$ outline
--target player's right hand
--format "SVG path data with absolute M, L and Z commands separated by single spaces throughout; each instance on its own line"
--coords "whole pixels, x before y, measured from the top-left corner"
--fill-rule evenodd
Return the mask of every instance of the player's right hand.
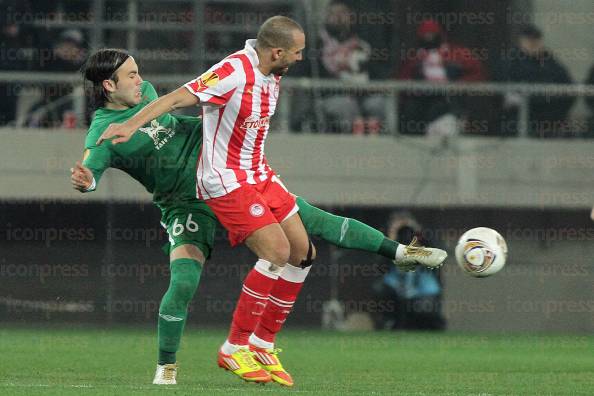
M 114 138 L 111 142 L 113 144 L 126 143 L 132 136 L 135 130 L 130 130 L 124 126 L 126 124 L 119 124 L 113 123 L 107 128 L 99 138 L 95 144 L 99 145 L 105 140 L 109 139 Z
M 91 170 L 82 165 L 80 161 L 77 161 L 74 168 L 70 168 L 71 174 L 71 183 L 73 188 L 81 192 L 87 191 L 89 187 L 91 187 L 93 180 L 93 175 Z

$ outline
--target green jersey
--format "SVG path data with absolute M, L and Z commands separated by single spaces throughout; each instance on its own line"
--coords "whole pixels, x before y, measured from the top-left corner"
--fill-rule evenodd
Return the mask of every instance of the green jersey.
M 84 165 L 92 171 L 97 185 L 105 169 L 112 167 L 122 170 L 141 183 L 153 196 L 153 200 L 158 206 L 173 201 L 196 200 L 195 173 L 199 150 L 202 142 L 201 119 L 197 117 L 179 116 L 166 113 L 140 128 L 127 143 L 113 145 L 108 141 L 97 146 L 96 141 L 111 123 L 123 123 L 137 113 L 149 103 L 159 97 L 150 82 L 144 81 L 141 86 L 142 101 L 134 107 L 123 110 L 114 110 L 100 107 L 96 112 L 89 128 L 85 144 Z
M 215 216 L 204 202 L 196 198 L 196 165 L 202 141 L 202 123 L 200 118 L 174 115 L 166 113 L 139 129 L 128 142 L 113 146 L 109 140 L 97 146 L 96 141 L 111 123 L 123 123 L 133 116 L 158 96 L 154 88 L 149 82 L 145 81 L 141 87 L 142 101 L 134 107 L 124 110 L 98 109 L 91 123 L 85 143 L 84 165 L 92 171 L 95 179 L 95 189 L 104 171 L 110 167 L 122 170 L 142 184 L 153 196 L 153 201 L 161 210 L 162 215 L 161 222 L 167 230 L 169 237 L 169 249 L 186 244 L 196 245 L 208 259 L 212 249 L 217 223 Z

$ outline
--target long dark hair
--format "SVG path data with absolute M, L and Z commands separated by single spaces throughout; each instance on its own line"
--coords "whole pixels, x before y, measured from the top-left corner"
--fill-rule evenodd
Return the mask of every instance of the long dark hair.
M 108 78 L 118 83 L 118 78 L 115 72 L 131 55 L 125 50 L 121 49 L 106 48 L 98 50 L 88 57 L 81 69 L 84 79 L 85 90 L 91 98 L 91 108 L 96 109 L 99 107 L 103 107 L 108 100 L 109 102 L 108 93 L 103 87 L 102 82 Z

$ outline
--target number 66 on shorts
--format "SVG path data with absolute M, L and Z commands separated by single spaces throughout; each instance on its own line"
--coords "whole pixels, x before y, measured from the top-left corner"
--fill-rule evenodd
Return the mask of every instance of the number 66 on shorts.
M 161 205 L 162 215 L 161 223 L 167 231 L 169 238 L 169 251 L 180 245 L 189 244 L 195 245 L 202 251 L 206 258 L 208 258 L 213 247 L 215 233 L 218 222 L 215 216 L 204 203 L 196 204 L 189 203 L 186 205 L 171 205 L 171 208 L 166 205 Z
M 176 217 L 173 224 L 171 228 L 171 235 L 175 237 L 180 236 L 185 231 L 190 233 L 194 233 L 199 231 L 200 227 L 196 222 L 192 220 L 192 212 L 188 216 L 184 226 L 183 224 L 179 222 L 179 218 Z

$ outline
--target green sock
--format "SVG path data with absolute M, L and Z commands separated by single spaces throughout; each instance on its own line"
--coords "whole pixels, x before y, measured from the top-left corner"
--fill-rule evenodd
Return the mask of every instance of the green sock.
M 309 204 L 302 197 L 297 197 L 297 203 L 302 221 L 308 234 L 319 237 L 339 247 L 351 249 L 356 249 L 379 254 L 394 260 L 396 254 L 396 250 L 398 243 L 385 237 L 383 233 L 359 221 L 349 218 L 333 215 Z
M 377 253 L 392 260 L 394 260 L 396 256 L 396 252 L 399 245 L 399 243 L 395 241 L 388 238 L 384 238 Z
M 187 315 L 187 308 L 197 288 L 201 274 L 202 266 L 200 262 L 192 259 L 185 258 L 173 260 L 170 264 L 171 273 L 169 287 L 161 301 L 158 320 L 158 343 L 159 351 L 158 364 L 168 364 L 176 362 L 176 353 L 179 348 L 181 338 L 186 321 Z

